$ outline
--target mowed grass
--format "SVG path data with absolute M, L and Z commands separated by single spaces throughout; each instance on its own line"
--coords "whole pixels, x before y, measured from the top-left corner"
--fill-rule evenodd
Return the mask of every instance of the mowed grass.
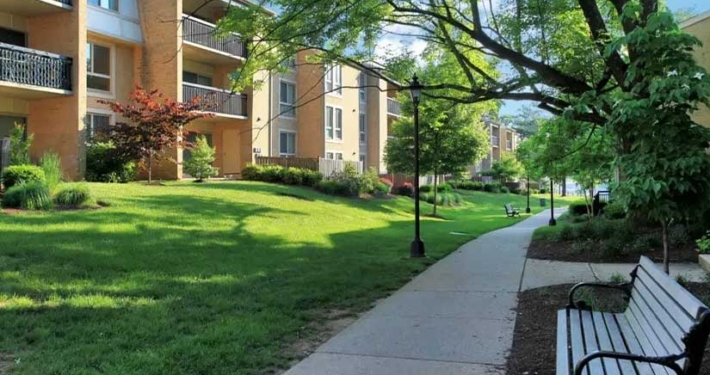
M 332 310 L 359 312 L 401 286 L 427 266 L 478 235 L 520 221 L 504 217 L 503 204 L 509 202 L 525 209 L 525 196 L 464 192 L 464 206 L 439 210 L 444 219 L 423 218 L 422 231 L 429 258 L 421 260 L 407 259 L 413 232 L 413 200 L 406 198 L 359 200 L 331 197 L 306 189 L 248 182 L 214 182 L 206 184 L 181 183 L 165 186 L 91 184 L 96 199 L 111 201 L 111 207 L 95 210 L 0 215 L 0 369 L 9 368 L 12 374 L 63 374 L 169 375 L 186 374 L 266 374 L 286 366 L 294 359 L 293 342 L 317 331 Z M 422 213 L 430 213 L 431 206 L 423 203 Z

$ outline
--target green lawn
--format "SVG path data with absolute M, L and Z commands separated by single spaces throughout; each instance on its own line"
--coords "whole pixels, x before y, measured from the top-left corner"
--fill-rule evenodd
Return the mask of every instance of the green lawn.
M 96 210 L 0 215 L 0 369 L 12 367 L 12 374 L 138 374 L 142 375 L 161 374 L 264 374 L 269 369 L 286 367 L 295 354 L 287 348 L 299 337 L 312 335 L 331 310 L 363 311 L 429 265 L 480 234 L 518 222 L 504 216 L 502 205 L 509 202 L 524 209 L 525 196 L 465 192 L 463 207 L 440 209 L 444 219 L 424 218 L 422 232 L 430 259 L 410 261 L 407 257 L 413 232 L 413 201 L 409 198 L 354 200 L 325 196 L 308 189 L 244 182 L 215 182 L 202 185 L 188 183 L 160 186 L 91 184 L 97 199 L 111 201 L 111 207 Z M 432 206 L 423 203 L 423 212 L 428 213 Z

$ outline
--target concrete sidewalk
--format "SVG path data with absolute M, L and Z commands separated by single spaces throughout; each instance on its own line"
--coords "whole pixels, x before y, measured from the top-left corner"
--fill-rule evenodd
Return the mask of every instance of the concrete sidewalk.
M 533 232 L 536 228 L 547 224 L 550 214 L 548 210 L 516 225 L 486 234 L 467 244 L 432 266 L 390 297 L 380 303 L 372 310 L 323 345 L 313 354 L 288 371 L 285 375 L 454 375 L 503 374 L 507 352 L 511 349 L 515 320 L 515 308 L 525 266 L 525 254 Z M 565 210 L 556 210 L 557 217 Z

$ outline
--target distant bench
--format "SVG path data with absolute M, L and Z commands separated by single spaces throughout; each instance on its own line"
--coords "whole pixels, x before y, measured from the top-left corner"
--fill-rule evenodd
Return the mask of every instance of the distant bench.
M 631 274 L 632 281 L 622 284 L 580 283 L 570 290 L 568 307 L 558 312 L 557 342 L 557 375 L 629 375 L 633 374 L 666 375 L 680 374 L 698 375 L 710 329 L 710 313 L 707 307 L 659 268 L 648 258 L 642 256 L 640 262 Z M 619 314 L 593 311 L 580 302 L 575 301 L 575 293 L 582 288 L 589 287 L 618 289 L 629 298 L 627 310 Z
M 509 203 L 504 205 L 507 217 L 511 217 L 520 216 L 520 214 L 519 209 L 512 207 L 513 206 Z

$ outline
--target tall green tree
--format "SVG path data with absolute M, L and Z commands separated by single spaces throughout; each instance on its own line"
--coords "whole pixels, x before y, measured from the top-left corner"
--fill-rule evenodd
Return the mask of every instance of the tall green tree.
M 529 137 L 537 133 L 541 121 L 542 121 L 547 117 L 540 111 L 529 105 L 525 105 L 519 109 L 519 111 L 514 115 L 509 115 L 501 116 L 501 120 L 508 125 L 512 125 L 516 130 L 520 134 L 525 138 Z
M 516 154 L 508 152 L 501 152 L 500 159 L 494 162 L 490 170 L 485 172 L 495 178 L 498 182 L 504 183 L 520 176 L 524 171 L 523 165 L 517 160 Z

